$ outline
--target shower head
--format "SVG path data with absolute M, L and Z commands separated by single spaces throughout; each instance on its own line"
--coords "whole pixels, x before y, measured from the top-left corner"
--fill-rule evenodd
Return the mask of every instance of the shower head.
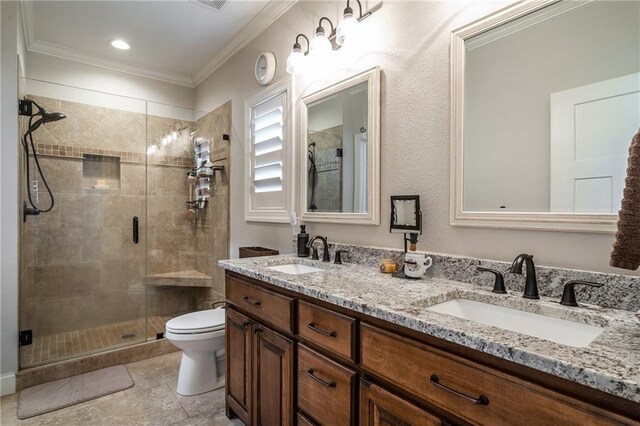
M 40 108 L 39 115 L 40 113 L 41 118 L 40 118 L 30 126 L 27 133 L 30 133 L 36 130 L 40 125 L 61 120 L 66 118 L 65 114 L 58 112 L 48 113 L 43 109 Z

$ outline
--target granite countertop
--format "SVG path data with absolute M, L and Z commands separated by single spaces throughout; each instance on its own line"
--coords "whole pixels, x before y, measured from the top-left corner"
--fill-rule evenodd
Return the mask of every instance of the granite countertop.
M 376 268 L 353 264 L 335 265 L 287 255 L 218 261 L 219 267 L 247 276 L 311 297 L 489 354 L 630 400 L 640 403 L 640 324 L 631 311 L 604 308 L 594 305 L 581 304 L 580 309 L 560 306 L 556 299 L 544 298 L 533 301 L 522 298 L 520 293 L 497 295 L 480 286 L 439 278 L 425 277 L 421 280 L 406 280 L 379 273 Z M 605 327 L 605 331 L 585 348 L 573 347 L 427 310 L 426 307 L 458 297 L 489 303 Z M 322 272 L 294 275 L 267 269 L 267 267 L 290 263 L 299 263 L 322 268 Z

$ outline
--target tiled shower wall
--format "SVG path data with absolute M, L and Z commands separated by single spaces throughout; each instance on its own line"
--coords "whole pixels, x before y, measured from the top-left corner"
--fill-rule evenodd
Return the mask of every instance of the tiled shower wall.
M 338 157 L 337 151 L 343 147 L 343 126 L 339 125 L 319 131 L 315 131 L 309 132 L 308 137 L 309 143 L 316 142 L 315 151 L 316 155 L 315 159 L 317 172 L 316 177 L 316 184 L 314 201 L 319 211 L 328 212 L 342 212 L 342 157 Z M 309 176 L 308 181 L 311 186 L 311 177 Z M 308 193 L 310 198 L 311 190 L 309 189 Z
M 186 217 L 187 188 L 186 173 L 192 166 L 190 135 L 194 123 L 177 121 L 179 125 L 187 127 L 176 141 L 149 156 L 146 166 L 147 133 L 149 142 L 158 142 L 177 120 L 53 99 L 37 97 L 36 101 L 49 111 L 60 111 L 67 115 L 66 119 L 40 127 L 34 134 L 44 174 L 54 193 L 56 204 L 52 212 L 28 219 L 23 238 L 25 267 L 21 288 L 21 329 L 33 329 L 34 336 L 52 334 L 149 316 L 173 314 L 195 309 L 203 305 L 202 301 L 210 299 L 208 289 L 166 286 L 145 286 L 145 267 L 148 260 L 148 274 L 196 270 L 212 277 L 204 261 L 212 251 L 203 252 L 197 241 L 208 240 L 217 228 L 225 228 L 228 237 L 228 218 L 216 226 L 222 215 L 212 216 L 206 224 Z M 120 188 L 95 189 L 83 181 L 83 154 L 118 157 L 120 161 Z M 140 244 L 132 243 L 132 216 L 140 217 Z M 48 199 L 40 182 L 40 205 L 48 206 Z M 228 206 L 228 189 L 225 194 Z

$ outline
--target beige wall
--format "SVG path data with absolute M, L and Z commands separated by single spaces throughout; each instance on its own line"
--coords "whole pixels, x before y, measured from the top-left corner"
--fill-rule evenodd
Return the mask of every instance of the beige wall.
M 455 254 L 510 261 L 520 252 L 533 253 L 539 264 L 563 266 L 600 271 L 624 272 L 607 267 L 613 235 L 462 228 L 449 226 L 449 48 L 451 31 L 507 4 L 505 2 L 468 1 L 383 2 L 378 11 L 361 24 L 368 38 L 356 50 L 339 52 L 337 66 L 327 71 L 327 76 L 316 79 L 316 84 L 304 76 L 296 76 L 296 97 L 325 84 L 376 65 L 382 67 L 381 174 L 381 226 L 327 225 L 309 224 L 309 233 L 327 235 L 329 240 L 399 248 L 403 245 L 399 236 L 389 234 L 387 224 L 390 212 L 388 200 L 392 194 L 420 194 L 424 218 L 424 233 L 419 244 L 420 249 L 443 253 Z M 263 51 L 274 51 L 278 62 L 276 81 L 286 76 L 284 65 L 297 33 L 304 32 L 310 36 L 319 17 L 325 15 L 335 19 L 344 7 L 342 2 L 304 2 L 297 4 L 250 44 L 235 55 L 196 89 L 196 109 L 207 110 L 231 98 L 233 117 L 231 160 L 231 254 L 236 257 L 238 246 L 258 244 L 291 253 L 291 227 L 287 224 L 246 223 L 243 218 L 243 172 L 244 101 L 261 89 L 252 74 L 256 56 Z

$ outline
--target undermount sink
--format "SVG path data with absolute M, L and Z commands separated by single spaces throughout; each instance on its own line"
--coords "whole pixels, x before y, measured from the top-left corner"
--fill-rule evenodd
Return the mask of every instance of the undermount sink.
M 268 269 L 289 274 L 296 275 L 317 272 L 321 272 L 324 270 L 322 269 L 302 264 L 297 264 L 288 264 L 266 267 Z
M 457 298 L 425 308 L 429 311 L 437 312 L 472 321 L 482 324 L 496 327 L 539 338 L 574 347 L 585 347 L 595 339 L 605 330 L 601 327 L 552 317 L 466 299 Z

